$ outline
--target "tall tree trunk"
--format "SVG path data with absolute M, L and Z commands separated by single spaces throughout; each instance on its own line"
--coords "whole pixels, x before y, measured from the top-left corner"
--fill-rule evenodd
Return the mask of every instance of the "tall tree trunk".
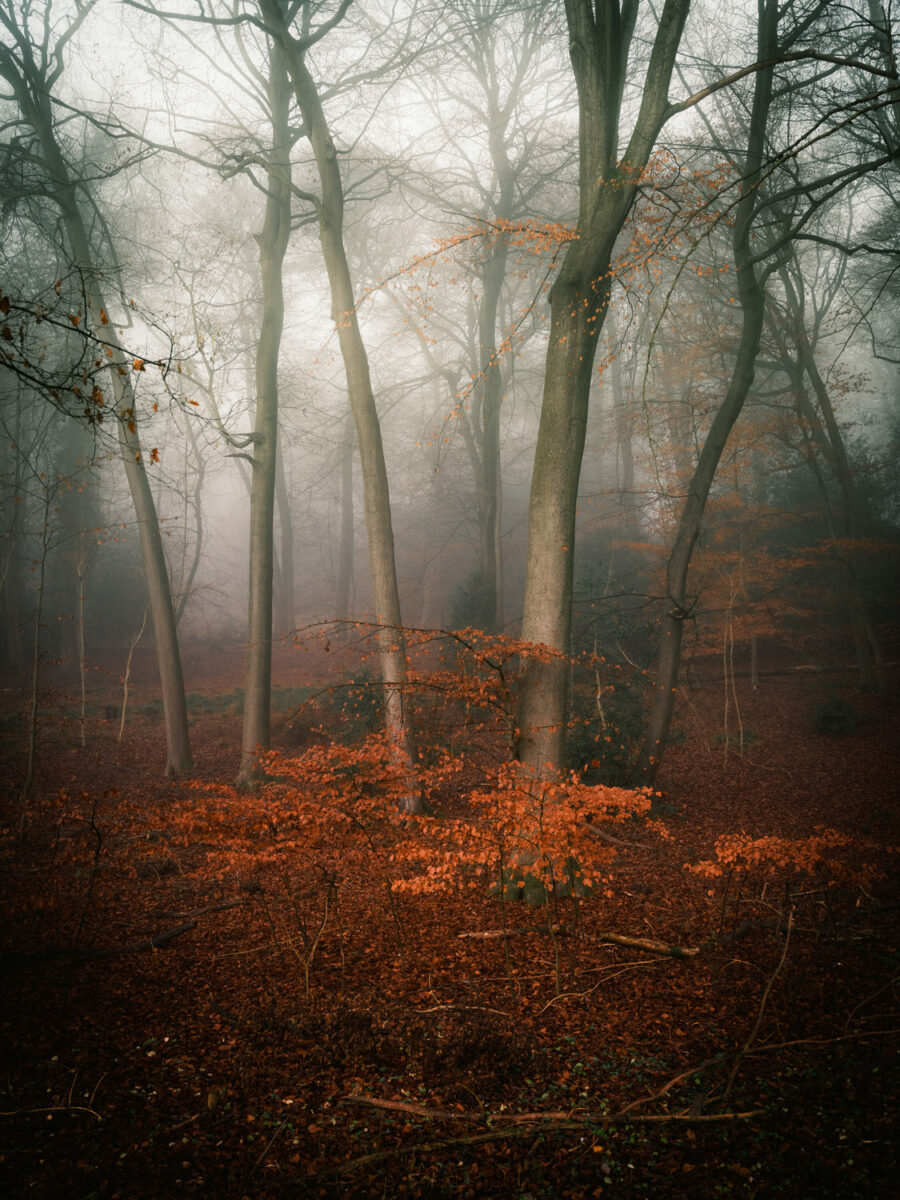
M 528 552 L 522 638 L 550 649 L 527 657 L 522 672 L 517 720 L 519 730 L 518 759 L 538 775 L 564 769 L 569 671 L 567 656 L 570 644 L 576 503 L 585 436 L 592 371 L 597 338 L 606 308 L 606 300 L 597 296 L 591 285 L 593 274 L 589 269 L 579 280 L 557 279 L 551 293 L 551 334 L 545 373 L 544 390 L 530 496 Z M 573 258 L 570 250 L 563 273 Z
M 623 536 L 628 537 L 635 529 L 634 475 L 633 432 L 634 421 L 629 398 L 626 394 L 622 375 L 621 354 L 615 353 L 609 368 L 609 376 L 611 384 L 612 412 L 615 435 L 616 455 L 616 483 L 620 529 Z M 618 333 L 614 316 L 611 312 L 607 317 L 608 343 L 612 349 L 618 345 Z
M 166 775 L 186 772 L 192 765 L 183 679 L 169 576 L 155 507 L 140 440 L 135 395 L 131 380 L 131 365 L 109 320 L 88 236 L 77 199 L 76 188 L 55 138 L 49 95 L 44 91 L 19 96 L 23 113 L 37 135 L 54 189 L 52 197 L 61 214 L 73 265 L 80 274 L 91 330 L 110 353 L 109 365 L 120 449 L 136 515 L 153 625 L 162 696 L 167 749 Z
M 860 503 L 844 441 L 827 386 L 820 373 L 803 319 L 803 304 L 800 292 L 786 272 L 781 271 L 788 303 L 794 317 L 794 339 L 797 347 L 800 369 L 811 382 L 821 416 L 821 426 L 800 379 L 797 388 L 798 407 L 838 484 L 841 502 L 838 528 L 822 481 L 833 537 L 845 541 L 837 553 L 845 588 L 856 654 L 860 688 L 865 691 L 884 693 L 883 657 L 877 633 L 868 610 L 859 578 L 854 543 L 859 535 Z
M 259 780 L 259 755 L 270 743 L 274 536 L 278 417 L 278 362 L 284 318 L 282 270 L 290 233 L 291 184 L 289 112 L 290 88 L 283 50 L 275 41 L 270 48 L 268 91 L 272 129 L 272 148 L 267 161 L 265 217 L 259 243 L 262 301 L 261 323 L 256 355 L 256 412 L 252 443 L 247 660 L 240 769 L 237 778 L 237 786 L 251 786 Z
M 295 96 L 315 159 L 320 183 L 320 195 L 316 200 L 320 241 L 332 298 L 332 318 L 336 325 L 359 447 L 365 513 L 384 696 L 385 728 L 408 772 L 409 788 L 403 807 L 408 811 L 422 811 L 422 801 L 414 777 L 415 755 L 404 690 L 407 679 L 407 663 L 395 563 L 389 489 L 379 419 L 372 388 L 368 358 L 359 327 L 351 276 L 343 236 L 344 197 L 337 155 L 316 83 L 306 64 L 307 40 L 291 36 L 277 0 L 259 0 L 264 17 L 284 48 Z
M 724 448 L 752 385 L 765 316 L 765 280 L 780 263 L 774 262 L 758 273 L 751 243 L 772 89 L 772 68 L 756 72 L 741 196 L 736 208 L 732 242 L 738 293 L 742 314 L 741 334 L 729 386 L 707 434 L 692 475 L 666 571 L 667 610 L 661 622 L 654 695 L 645 738 L 635 769 L 635 782 L 653 784 L 667 742 L 677 687 L 684 624 L 694 605 L 687 592 L 688 574 L 694 546 L 700 533 L 706 503 Z M 772 59 L 777 51 L 778 0 L 760 0 L 757 54 L 758 62 Z
M 340 451 L 340 531 L 336 588 L 335 610 L 338 621 L 348 621 L 350 614 L 354 567 L 354 536 L 353 481 L 354 427 L 351 413 L 346 424 Z
M 479 522 L 479 551 L 485 594 L 490 606 L 484 617 L 486 629 L 494 631 L 503 621 L 501 537 L 501 486 L 500 420 L 502 404 L 502 363 L 497 347 L 497 320 L 507 258 L 506 235 L 501 235 L 493 256 L 484 268 L 479 313 L 479 337 L 482 360 L 480 364 L 480 454 L 478 459 L 479 473 L 476 482 L 477 505 Z
M 802 352 L 798 366 L 799 377 L 795 381 L 795 394 L 799 418 L 808 429 L 807 444 L 807 460 L 821 493 L 830 536 L 837 547 L 836 555 L 845 595 L 856 656 L 860 690 L 882 694 L 884 689 L 883 660 L 878 636 L 867 608 L 856 568 L 853 542 L 857 536 L 854 488 L 842 441 L 840 454 L 835 456 L 831 431 L 821 427 L 818 416 L 803 386 L 804 362 Z M 838 479 L 841 493 L 840 513 L 836 513 L 827 485 L 816 459 L 816 445 Z M 839 428 L 834 421 L 834 431 L 840 440 Z
M 16 398 L 15 416 L 10 444 L 4 449 L 13 456 L 12 479 L 5 493 L 13 500 L 5 507 L 10 521 L 3 534 L 4 555 L 0 572 L 0 612 L 5 630 L 5 659 L 12 669 L 24 669 L 25 661 L 23 617 L 22 572 L 17 569 L 17 561 L 21 556 L 22 524 L 23 504 L 15 502 L 17 497 L 21 498 L 24 460 L 21 437 L 23 396 L 20 390 Z M 4 477 L 8 478 L 10 473 L 4 470 Z
M 280 547 L 279 561 L 280 571 L 275 603 L 276 619 L 276 631 L 282 634 L 293 632 L 295 624 L 295 583 L 292 515 L 284 462 L 283 442 L 279 437 L 276 447 L 276 499 Z
M 203 523 L 202 492 L 206 469 L 201 448 L 198 444 L 191 419 L 186 422 L 186 429 L 196 465 L 195 477 L 191 497 L 187 492 L 187 455 L 185 459 L 185 552 L 182 558 L 180 589 L 175 610 L 176 624 L 180 624 L 182 617 L 193 592 L 193 585 L 203 554 Z M 187 563 L 187 518 L 189 505 L 193 511 L 195 527 L 194 544 L 189 567 Z
M 556 773 L 565 767 L 565 752 L 576 504 L 595 351 L 609 302 L 611 256 L 668 109 L 668 87 L 690 0 L 665 0 L 649 62 L 638 116 L 622 161 L 618 149 L 621 108 L 637 5 L 626 0 L 620 12 L 618 0 L 566 0 L 570 55 L 579 99 L 579 234 L 571 244 L 550 295 L 551 322 L 542 405 L 529 506 L 529 538 L 522 635 L 525 641 L 544 644 L 550 650 L 526 657 L 520 684 L 518 715 L 518 760 L 536 774 Z
M 661 622 L 654 697 L 645 738 L 636 771 L 636 781 L 649 784 L 655 779 L 661 756 L 667 742 L 676 692 L 684 623 L 690 617 L 693 604 L 687 593 L 688 573 L 694 547 L 700 532 L 707 499 L 723 450 L 752 385 L 763 325 L 764 297 L 749 260 L 749 247 L 745 246 L 740 264 L 735 247 L 739 293 L 743 309 L 742 334 L 730 385 L 706 438 L 688 487 L 675 542 L 667 563 L 666 578 L 667 610 Z

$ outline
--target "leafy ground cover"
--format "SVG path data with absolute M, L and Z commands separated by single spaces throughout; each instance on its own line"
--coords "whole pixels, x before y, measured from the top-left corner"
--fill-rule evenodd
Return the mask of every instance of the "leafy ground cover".
M 21 841 L 14 777 L 4 805 L 1 1176 L 5 1196 L 94 1197 L 482 1196 L 486 1197 L 889 1196 L 896 1192 L 897 903 L 893 846 L 898 845 L 893 704 L 855 695 L 845 674 L 765 674 L 756 693 L 738 680 L 742 724 L 753 736 L 722 738 L 721 679 L 682 693 L 676 719 L 683 736 L 667 751 L 657 815 L 590 813 L 602 861 L 587 898 L 562 897 L 548 908 L 502 902 L 479 876 L 464 888 L 418 888 L 410 858 L 397 858 L 406 827 L 366 826 L 371 838 L 328 846 L 326 828 L 315 857 L 296 867 L 302 830 L 289 828 L 284 799 L 304 788 L 288 767 L 265 807 L 230 792 L 239 741 L 234 665 L 220 654 L 203 677 L 194 663 L 196 776 L 189 785 L 159 778 L 162 730 L 138 683 L 124 741 L 115 741 L 118 716 L 97 700 L 86 742 L 62 699 L 42 738 L 39 785 Z M 278 723 L 279 749 L 321 755 L 329 734 L 313 732 L 287 707 Z M 459 774 L 434 794 L 433 831 L 472 817 Z M 306 697 L 322 663 L 278 662 L 284 697 Z M 249 854 L 242 804 L 258 818 Z M 853 712 L 829 732 L 818 713 Z M 337 723 L 346 718 L 343 702 L 319 709 Z M 16 751 L 16 726 L 10 721 L 4 743 Z

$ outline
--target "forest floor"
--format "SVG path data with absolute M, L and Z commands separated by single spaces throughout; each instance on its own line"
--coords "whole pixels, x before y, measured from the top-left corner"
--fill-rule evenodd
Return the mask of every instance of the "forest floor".
M 70 704 L 45 723 L 25 840 L 19 839 L 22 723 L 2 727 L 10 781 L 3 812 L 0 1189 L 5 1197 L 88 1198 L 421 1196 L 536 1197 L 896 1197 L 898 982 L 896 702 L 861 697 L 848 674 L 765 674 L 757 691 L 737 679 L 744 743 L 722 741 L 723 689 L 711 663 L 708 682 L 680 696 L 674 743 L 660 773 L 661 816 L 612 828 L 614 856 L 595 899 L 559 902 L 559 931 L 548 931 L 544 911 L 499 902 L 484 893 L 397 896 L 392 916 L 382 881 L 361 873 L 344 878 L 320 935 L 326 891 L 295 896 L 293 936 L 267 891 L 210 855 L 210 843 L 171 835 L 171 806 L 191 804 L 190 786 L 161 778 L 162 728 L 139 681 L 123 741 L 116 740 L 118 714 L 97 683 L 84 744 Z M 760 865 L 710 879 L 686 867 L 711 858 L 722 834 L 806 840 L 822 826 L 858 839 L 848 859 L 803 876 Z M 197 782 L 224 787 L 236 773 L 241 719 L 228 705 L 193 716 Z M 230 693 L 241 668 L 227 655 L 198 655 L 187 670 L 199 697 Z M 285 654 L 275 666 L 283 688 L 314 678 L 316 662 L 298 672 Z M 285 747 L 304 736 L 281 719 L 274 739 Z M 837 732 L 815 732 L 824 704 L 836 715 Z M 14 684 L 4 680 L 9 711 L 22 711 Z M 507 937 L 462 936 L 499 930 L 504 919 Z

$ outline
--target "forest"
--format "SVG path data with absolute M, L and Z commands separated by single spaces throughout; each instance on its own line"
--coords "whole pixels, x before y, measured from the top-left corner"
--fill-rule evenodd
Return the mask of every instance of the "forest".
M 9 1197 L 485 1197 L 884 1197 L 895 1196 L 898 1009 L 896 738 L 900 572 L 900 29 L 891 0 L 13 0 L 0 0 L 0 1022 L 0 1185 Z

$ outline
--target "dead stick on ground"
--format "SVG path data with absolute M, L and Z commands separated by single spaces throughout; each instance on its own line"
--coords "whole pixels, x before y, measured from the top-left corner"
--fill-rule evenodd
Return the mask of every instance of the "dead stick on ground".
M 595 1115 L 573 1120 L 560 1114 L 551 1114 L 550 1120 L 543 1113 L 521 1114 L 505 1127 L 458 1138 L 434 1142 L 417 1143 L 376 1152 L 345 1162 L 318 1177 L 350 1174 L 360 1168 L 395 1157 L 449 1149 L 466 1145 L 473 1145 L 520 1136 L 534 1136 L 535 1132 L 546 1133 L 579 1132 L 599 1125 L 678 1122 L 691 1123 L 704 1123 L 750 1119 L 763 1114 L 764 1109 L 741 1112 L 701 1115 L 681 1114 L 629 1117 Z M 363 1099 L 359 1097 L 342 1097 L 346 1102 Z M 465 1114 L 449 1114 L 456 1118 L 465 1119 Z M 505 1120 L 510 1120 L 509 1114 L 502 1114 Z
M 595 940 L 599 942 L 608 942 L 649 952 L 663 954 L 676 958 L 696 956 L 700 951 L 700 947 L 683 947 L 666 943 L 653 939 L 648 939 L 606 932 L 595 935 Z M 547 926 L 531 926 L 505 931 L 496 929 L 481 931 L 469 931 L 458 934 L 457 938 L 480 939 L 495 939 L 506 936 L 529 933 L 547 933 Z
M 639 1098 L 633 1101 L 620 1111 L 619 1116 L 624 1116 L 638 1106 L 653 1102 L 660 1099 L 673 1087 L 683 1080 L 699 1073 L 716 1063 L 718 1059 L 709 1059 L 696 1066 L 690 1068 L 669 1079 L 657 1092 Z
M 493 1008 L 481 1006 L 442 1004 L 423 1009 L 412 1010 L 418 1014 L 425 1015 L 442 1011 L 469 1012 L 487 1012 L 495 1015 L 499 1015 L 507 1019 L 515 1019 L 512 1014 Z
M 587 827 L 594 835 L 611 844 L 627 849 L 636 849 L 644 853 L 648 848 L 637 842 L 633 842 L 617 838 L 591 823 L 587 823 Z
M 228 900 L 183 913 L 168 911 L 156 914 L 160 919 L 184 921 L 212 913 L 245 906 L 246 900 Z
M 161 932 L 146 939 L 120 947 L 100 948 L 81 952 L 75 957 L 87 959 L 114 956 L 125 954 L 135 953 L 160 947 L 166 944 L 182 934 L 196 927 L 197 921 L 192 919 L 170 929 Z
M 755 1040 L 762 1022 L 764 1011 L 772 988 L 784 964 L 789 946 L 793 924 L 794 909 L 792 907 L 788 913 L 784 946 L 777 966 L 769 979 L 762 995 L 755 1022 L 745 1043 L 736 1058 L 722 1097 L 722 1104 L 726 1103 L 730 1094 L 740 1066 Z
M 441 1120 L 479 1120 L 483 1119 L 483 1114 L 452 1112 L 410 1102 L 392 1101 L 364 1095 L 345 1095 L 338 1098 L 338 1104 L 346 1106 L 361 1106 L 400 1112 Z
M 560 1000 L 585 997 L 620 975 L 639 966 L 658 965 L 659 959 L 652 960 L 644 960 L 624 966 L 619 970 L 605 977 L 590 988 L 579 992 L 562 993 L 554 997 L 533 1015 L 537 1018 Z

